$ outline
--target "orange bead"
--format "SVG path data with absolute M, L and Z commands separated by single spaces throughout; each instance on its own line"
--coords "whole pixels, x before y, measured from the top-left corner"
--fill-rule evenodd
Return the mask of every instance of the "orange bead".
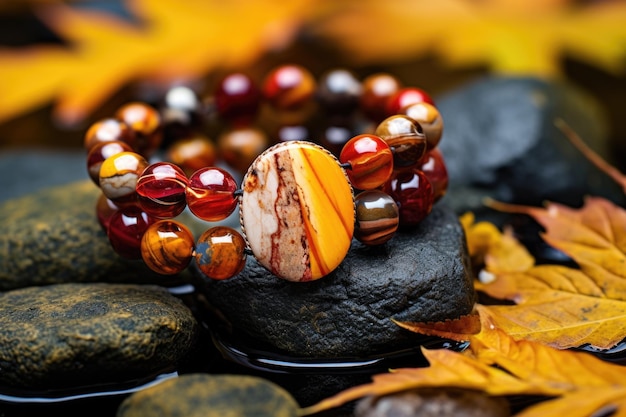
M 106 119 L 100 120 L 90 126 L 84 137 L 84 146 L 86 151 L 89 152 L 97 144 L 104 142 L 118 141 L 126 143 L 133 150 L 135 149 L 136 141 L 136 137 L 134 131 L 125 123 L 115 119 L 110 118 Z
M 221 280 L 228 279 L 238 274 L 244 268 L 246 260 L 246 243 L 242 236 L 235 230 L 231 228 L 223 226 L 218 226 L 209 229 L 202 234 L 198 240 L 195 252 L 195 257 L 198 267 L 207 277 L 217 280 Z
M 194 238 L 190 230 L 183 225 L 175 221 L 169 220 L 161 220 L 151 225 L 145 232 L 142 238 L 141 245 L 141 256 L 148 267 L 159 274 L 170 275 L 178 273 L 185 269 L 192 259 L 194 250 Z
M 154 108 L 147 104 L 139 102 L 132 102 L 121 107 L 116 113 L 116 118 L 126 123 L 134 131 L 137 138 L 136 148 L 138 153 L 148 157 L 158 149 L 161 144 L 163 137 L 163 132 L 161 118 L 159 112 Z
M 266 78 L 263 85 L 263 94 L 266 100 L 273 106 L 278 109 L 285 110 L 292 110 L 303 106 L 312 100 L 316 89 L 316 82 L 314 76 L 306 68 L 296 65 L 285 65 L 277 68 L 270 72 Z
M 365 78 L 363 82 L 363 89 L 360 101 L 360 106 L 363 113 L 370 119 L 377 123 L 383 120 L 387 115 L 387 102 L 401 87 L 400 81 L 392 75 L 385 73 L 377 73 Z
M 245 128 L 237 128 L 228 130 L 221 134 L 219 138 L 218 143 L 221 154 L 223 160 L 240 173 L 245 173 L 250 165 L 258 155 L 264 151 L 269 145 L 269 140 L 266 134 L 259 129 L 251 127 Z
M 215 165 L 216 159 L 216 148 L 212 141 L 206 137 L 198 135 L 188 138 L 179 140 L 173 143 L 167 152 L 167 159 L 173 163 L 181 167 L 186 174 L 189 175 L 202 168 Z
M 391 176 L 393 169 L 393 154 L 388 144 L 378 136 L 363 134 L 354 137 L 348 141 L 342 150 L 339 159 L 341 163 L 350 165 L 346 172 L 350 181 L 355 188 L 362 190 L 368 190 L 377 188 L 386 182 Z
M 404 114 L 419 123 L 423 130 L 426 137 L 427 145 L 427 150 L 432 150 L 438 145 L 441 139 L 443 131 L 443 120 L 437 108 L 429 103 L 423 102 L 419 102 L 407 106 L 400 110 L 400 114 Z

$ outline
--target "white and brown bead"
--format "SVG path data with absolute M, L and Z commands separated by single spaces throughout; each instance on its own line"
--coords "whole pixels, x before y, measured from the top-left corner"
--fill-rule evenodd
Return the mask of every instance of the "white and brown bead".
M 148 162 L 139 154 L 132 152 L 121 152 L 106 159 L 101 165 L 99 179 L 99 184 L 103 192 L 107 198 L 114 202 L 124 202 L 136 196 L 136 185 L 139 177 L 148 165 Z

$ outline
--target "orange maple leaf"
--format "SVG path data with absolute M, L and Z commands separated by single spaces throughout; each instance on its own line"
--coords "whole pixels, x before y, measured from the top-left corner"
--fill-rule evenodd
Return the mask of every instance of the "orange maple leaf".
M 516 416 L 528 417 L 568 415 L 572 417 L 590 416 L 599 411 L 617 411 L 617 415 L 622 415 L 626 409 L 626 385 L 624 381 L 624 367 L 604 362 L 587 353 L 558 350 L 537 342 L 514 339 L 498 327 L 493 315 L 486 308 L 479 308 L 483 330 L 478 334 L 469 336 L 470 350 L 464 353 L 447 350 L 422 350 L 430 365 L 424 368 L 401 368 L 385 374 L 374 375 L 372 383 L 350 388 L 309 407 L 302 409 L 301 415 L 314 414 L 366 396 L 382 396 L 411 389 L 430 387 L 481 390 L 491 396 L 536 395 L 555 397 L 528 407 Z
M 381 2 L 377 0 L 342 1 L 332 13 L 322 16 L 311 30 L 336 42 L 351 54 L 353 59 L 366 63 L 405 59 L 432 54 L 451 66 L 469 66 L 486 65 L 495 71 L 503 73 L 545 75 L 560 75 L 562 54 L 566 54 L 614 73 L 623 71 L 626 35 L 626 4 L 620 1 L 588 2 L 584 5 L 572 0 L 499 0 L 474 1 L 460 0 L 421 1 L 407 0 Z
M 6 120 L 34 107 L 56 100 L 55 117 L 64 124 L 74 124 L 81 121 L 101 103 L 124 85 L 136 80 L 169 83 L 203 77 L 213 69 L 239 67 L 248 64 L 265 52 L 289 42 L 312 0 L 298 0 L 287 2 L 276 0 L 261 2 L 246 0 L 223 1 L 213 0 L 127 0 L 126 4 L 140 23 L 134 23 L 101 11 L 87 10 L 58 5 L 43 9 L 38 15 L 71 46 L 34 46 L 26 48 L 0 49 L 0 121 Z
M 535 265 L 527 260 L 522 263 L 523 267 L 509 261 L 525 251 L 519 243 L 502 246 L 501 242 L 506 239 L 493 230 L 492 245 L 485 250 L 485 270 L 479 275 L 482 280 L 476 283 L 476 289 L 496 298 L 513 300 L 516 304 L 491 306 L 495 322 L 513 337 L 534 340 L 560 348 L 578 347 L 585 344 L 602 349 L 612 348 L 626 337 L 626 248 L 626 211 L 603 198 L 588 198 L 582 208 L 574 209 L 558 204 L 552 203 L 543 208 L 508 205 L 501 203 L 490 203 L 494 208 L 531 215 L 547 230 L 542 236 L 548 243 L 572 257 L 579 265 L 580 269 L 556 265 Z M 464 223 L 470 243 L 476 237 L 476 229 L 486 228 L 480 224 L 468 226 L 467 219 Z

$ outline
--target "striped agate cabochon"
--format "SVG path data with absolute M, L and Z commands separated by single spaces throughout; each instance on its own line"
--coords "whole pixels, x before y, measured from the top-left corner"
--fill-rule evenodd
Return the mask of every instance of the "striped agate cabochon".
M 355 210 L 352 188 L 338 160 L 327 150 L 313 143 L 304 141 L 291 141 L 274 145 L 256 158 L 243 178 L 243 194 L 240 200 L 240 218 L 242 229 L 252 253 L 258 262 L 278 277 L 291 281 L 308 281 L 320 278 L 333 271 L 344 259 L 349 249 L 354 231 Z

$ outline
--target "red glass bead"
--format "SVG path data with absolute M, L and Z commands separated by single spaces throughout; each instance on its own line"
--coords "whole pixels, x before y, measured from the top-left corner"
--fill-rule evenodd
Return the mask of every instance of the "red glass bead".
M 448 186 L 448 175 L 447 170 L 443 156 L 439 150 L 436 148 L 427 153 L 418 167 L 427 177 L 433 188 L 434 202 L 436 202 L 442 198 L 446 193 Z
M 359 193 L 355 198 L 356 220 L 354 236 L 361 242 L 367 245 L 379 245 L 385 243 L 394 236 L 399 224 L 399 210 L 397 205 L 393 198 L 387 194 L 379 190 L 370 190 Z
M 84 137 L 84 148 L 88 153 L 96 144 L 105 142 L 120 141 L 126 143 L 133 150 L 135 149 L 136 139 L 134 131 L 125 123 L 119 120 L 111 118 L 107 118 L 96 122 L 89 127 Z
M 316 82 L 314 76 L 306 68 L 296 65 L 285 65 L 277 68 L 270 72 L 264 81 L 262 91 L 265 98 L 271 105 L 280 110 L 293 110 L 302 107 L 312 101 L 316 88 Z
M 223 78 L 219 83 L 214 94 L 214 98 L 216 109 L 220 116 L 225 120 L 239 124 L 247 124 L 254 120 L 261 102 L 261 94 L 260 90 L 249 75 L 241 73 L 233 73 Z
M 401 87 L 400 81 L 393 75 L 386 73 L 378 73 L 366 77 L 363 81 L 363 89 L 360 101 L 360 108 L 364 115 L 374 122 L 378 123 L 387 117 L 387 102 Z
M 320 78 L 317 87 L 316 96 L 318 101 L 324 110 L 331 115 L 335 115 L 339 114 L 343 115 L 352 113 L 358 106 L 360 97 L 362 93 L 362 86 L 360 82 L 352 72 L 345 69 L 333 69 L 323 74 Z
M 403 108 L 415 103 L 425 102 L 435 106 L 433 99 L 422 89 L 414 87 L 405 87 L 400 89 L 390 97 L 386 104 L 386 110 L 388 116 L 399 114 Z
M 218 143 L 222 159 L 230 166 L 240 173 L 245 173 L 250 165 L 258 155 L 266 149 L 269 145 L 269 140 L 266 134 L 262 130 L 252 127 L 245 127 L 226 130 L 219 136 Z
M 400 110 L 400 114 L 404 114 L 417 122 L 421 126 L 426 137 L 427 145 L 427 150 L 434 149 L 440 142 L 443 132 L 443 120 L 437 108 L 429 103 L 421 102 L 409 105 Z
M 354 137 L 347 142 L 340 154 L 339 159 L 342 164 L 350 163 L 350 168 L 346 169 L 346 173 L 352 184 L 355 188 L 362 190 L 367 190 L 377 188 L 386 182 L 390 177 L 393 170 L 393 154 L 387 142 L 377 136 L 373 135 L 362 134 Z
M 137 182 L 136 188 L 139 204 L 144 211 L 150 215 L 157 218 L 172 218 L 177 216 L 184 211 L 186 204 L 186 188 L 188 184 L 188 180 L 181 168 L 173 164 L 165 162 L 158 162 L 148 166 L 139 178 Z
M 130 259 L 141 259 L 141 240 L 145 232 L 154 221 L 148 214 L 138 209 L 134 210 L 117 211 L 110 218 L 107 234 L 112 247 L 120 256 Z
M 204 167 L 216 165 L 217 153 L 216 148 L 213 142 L 205 136 L 195 135 L 195 136 L 175 141 L 169 148 L 167 152 L 167 159 L 178 166 L 182 168 L 187 175 L 191 175 L 196 171 Z
M 196 171 L 190 178 L 186 193 L 188 207 L 194 215 L 201 219 L 208 221 L 219 221 L 224 219 L 230 215 L 236 207 L 238 200 L 234 193 L 238 187 L 232 175 L 223 169 L 215 167 L 208 167 Z
M 403 115 L 395 115 L 387 118 L 381 122 L 375 130 L 375 134 L 385 140 L 392 149 L 394 156 L 394 169 L 402 169 L 416 166 L 424 155 L 426 151 L 426 138 L 419 124 L 407 116 Z
M 103 194 L 101 194 L 97 201 L 96 206 L 96 213 L 99 223 L 105 232 L 106 232 L 109 226 L 110 220 L 113 214 L 117 212 L 119 208 Z
M 244 268 L 246 260 L 245 241 L 241 235 L 235 230 L 231 228 L 223 226 L 218 226 L 209 229 L 202 234 L 197 242 L 194 256 L 199 269 L 209 278 L 217 280 L 222 280 L 231 278 L 239 273 Z
M 118 205 L 135 204 L 137 199 L 136 188 L 137 181 L 140 176 L 148 165 L 148 162 L 139 154 L 132 152 L 121 152 L 106 159 L 102 164 L 100 169 L 99 184 L 104 194 L 111 200 Z
M 94 145 L 89 152 L 87 158 L 87 168 L 89 176 L 96 185 L 100 186 L 99 181 L 100 169 L 103 162 L 108 158 L 122 152 L 131 152 L 134 150 L 127 144 L 120 141 L 111 141 L 107 142 L 101 142 Z
M 193 256 L 195 245 L 195 241 L 193 235 L 188 228 L 178 222 L 170 220 L 161 220 L 149 226 L 142 237 L 141 246 L 141 256 L 148 267 L 159 274 L 170 275 L 178 273 L 184 270 L 189 264 Z
M 400 171 L 394 172 L 391 179 L 383 187 L 383 191 L 390 195 L 394 199 L 398 205 L 400 213 L 400 226 L 414 226 L 418 224 L 431 212 L 434 200 L 433 189 L 425 174 L 419 170 L 414 169 L 412 170 Z
M 155 108 L 145 103 L 137 102 L 133 102 L 125 105 L 118 109 L 116 113 L 116 118 L 126 123 L 135 133 L 137 140 L 135 150 L 142 155 L 148 157 L 158 149 L 161 144 L 163 137 L 163 132 L 161 118 L 159 113 Z

